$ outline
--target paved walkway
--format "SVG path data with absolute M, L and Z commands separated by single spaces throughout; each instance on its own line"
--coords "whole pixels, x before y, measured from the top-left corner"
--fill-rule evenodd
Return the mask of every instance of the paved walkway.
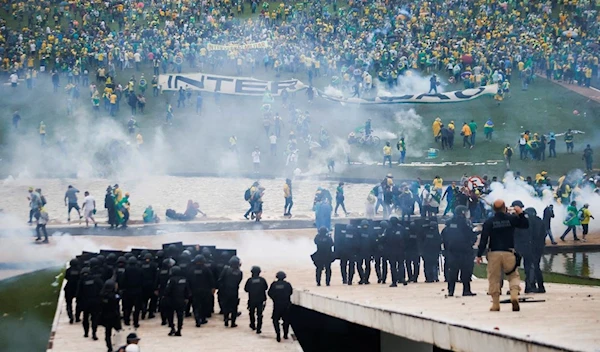
M 485 295 L 487 284 L 485 280 L 476 280 L 472 286 L 479 296 L 472 298 L 445 298 L 445 283 L 421 283 L 393 289 L 383 285 L 355 286 L 341 286 L 338 261 L 333 264 L 333 278 L 331 287 L 315 287 L 314 282 L 314 267 L 308 256 L 314 252 L 313 230 L 278 230 L 245 232 L 177 233 L 157 236 L 123 237 L 84 236 L 64 238 L 65 242 L 55 241 L 48 246 L 28 246 L 37 254 L 47 252 L 67 262 L 70 254 L 56 248 L 70 243 L 73 251 L 141 247 L 154 248 L 165 242 L 180 241 L 187 243 L 212 244 L 225 248 L 237 248 L 245 275 L 244 283 L 251 265 L 260 265 L 268 282 L 272 281 L 276 272 L 283 269 L 297 292 L 378 308 L 432 318 L 453 324 L 539 341 L 543 341 L 575 350 L 593 351 L 600 343 L 597 333 L 598 319 L 600 315 L 600 289 L 592 287 L 547 284 L 548 294 L 538 296 L 548 301 L 544 303 L 523 304 L 521 313 L 508 312 L 504 305 L 502 313 L 489 313 L 489 297 Z M 142 321 L 138 334 L 142 337 L 143 350 L 162 351 L 180 350 L 191 344 L 206 346 L 219 351 L 284 351 L 297 349 L 299 344 L 288 341 L 276 344 L 272 327 L 266 318 L 262 336 L 257 336 L 248 327 L 248 315 L 244 308 L 247 295 L 242 293 L 240 309 L 243 313 L 237 329 L 225 329 L 217 316 L 207 326 L 197 329 L 190 318 L 186 319 L 181 338 L 168 337 L 166 328 L 160 326 L 158 320 Z M 101 351 L 105 349 L 102 339 L 96 342 L 82 338 L 82 328 L 78 325 L 69 325 L 62 302 L 54 342 L 54 351 Z M 268 301 L 265 317 L 269 318 L 271 305 Z M 20 244 L 27 247 L 27 240 L 20 239 Z M 570 319 L 564 318 L 567 311 Z M 99 338 L 104 333 L 101 328 Z M 349 316 L 349 320 L 357 318 Z
M 600 90 L 596 88 L 588 88 L 583 86 L 579 86 L 576 84 L 568 84 L 562 81 L 550 80 L 554 83 L 588 98 L 597 102 L 600 103 Z M 537 77 L 542 79 L 547 80 L 545 76 L 537 74 Z

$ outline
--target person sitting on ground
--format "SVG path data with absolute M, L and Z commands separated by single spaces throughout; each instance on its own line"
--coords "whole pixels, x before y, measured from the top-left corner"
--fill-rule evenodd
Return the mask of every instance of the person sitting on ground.
M 143 214 L 143 222 L 146 223 L 157 223 L 159 222 L 159 218 L 155 213 L 151 205 L 149 205 L 145 210 Z
M 175 212 L 173 209 L 167 209 L 166 214 L 167 218 L 180 221 L 190 221 L 194 219 L 199 213 L 204 217 L 208 216 L 199 209 L 199 204 L 196 202 L 191 201 L 193 200 L 189 200 L 187 205 L 186 210 L 183 214 Z

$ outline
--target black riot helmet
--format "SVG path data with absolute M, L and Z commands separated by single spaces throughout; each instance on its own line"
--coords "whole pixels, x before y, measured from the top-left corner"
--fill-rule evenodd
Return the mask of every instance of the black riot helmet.
M 134 254 L 130 252 L 128 252 L 124 254 L 125 259 L 127 259 L 131 257 L 134 257 Z
M 206 257 L 204 258 L 209 258 L 213 255 L 212 254 L 210 250 L 210 248 L 206 247 L 203 247 L 201 251 L 202 255 Z
M 204 256 L 199 254 L 200 255 L 196 255 L 193 260 L 193 263 L 200 264 L 204 264 L 205 262 L 205 258 Z
M 149 262 L 150 261 L 154 258 L 153 257 L 151 253 L 146 253 L 144 256 L 144 260 Z
M 325 227 L 323 226 L 319 228 L 318 233 L 320 235 L 326 235 L 328 233 L 328 229 Z
M 126 263 L 126 258 L 123 256 L 119 256 L 117 259 L 117 264 L 121 264 L 122 262 L 122 264 Z
M 69 263 L 70 267 L 78 267 L 79 265 L 79 261 L 76 259 L 71 259 Z
M 131 257 L 127 260 L 127 264 L 132 266 L 137 265 L 137 259 L 135 257 Z
M 92 268 L 98 266 L 100 263 L 98 259 L 96 258 L 91 258 L 89 262 L 91 268 L 92 266 Z
M 109 253 L 106 259 L 106 262 L 111 265 L 115 263 L 117 259 L 117 257 L 115 253 Z
M 88 267 L 84 267 L 83 269 L 82 267 L 81 274 L 81 275 L 85 276 L 90 274 L 90 268 Z
M 157 260 L 158 259 L 162 259 L 165 255 L 164 251 L 160 250 L 159 250 L 156 255 Z
M 462 217 L 462 218 L 466 217 L 467 209 L 467 207 L 462 205 L 460 205 L 456 207 L 454 211 L 454 215 L 457 217 Z
M 98 259 L 99 265 L 103 265 L 105 260 L 105 259 L 104 255 L 100 254 L 96 257 L 97 261 Z
M 256 274 L 257 275 L 261 273 L 261 268 L 258 266 L 252 266 L 251 271 L 252 274 Z
M 171 275 L 173 276 L 177 276 L 181 274 L 181 268 L 178 266 L 173 266 L 171 269 Z
M 235 256 L 234 256 L 230 258 L 229 262 L 229 266 L 231 266 L 233 268 L 239 268 L 240 264 L 240 260 L 239 257 Z
M 354 225 L 350 224 L 347 224 L 345 229 L 347 233 L 348 232 L 351 232 L 355 230 L 355 229 Z
M 362 220 L 360 224 L 360 227 L 363 229 L 367 229 L 369 226 L 369 221 L 367 220 Z
M 390 220 L 391 225 L 394 226 L 398 225 L 400 221 L 398 217 L 396 215 L 392 215 L 389 220 Z
M 380 225 L 381 229 L 385 230 L 385 229 L 389 228 L 389 222 L 384 220 L 380 222 Z
M 170 259 L 164 259 L 162 262 L 162 267 L 163 269 L 167 269 L 169 268 L 171 264 Z
M 285 272 L 281 271 L 279 271 L 278 273 L 277 271 L 276 277 L 278 280 L 282 280 L 286 278 L 286 276 Z

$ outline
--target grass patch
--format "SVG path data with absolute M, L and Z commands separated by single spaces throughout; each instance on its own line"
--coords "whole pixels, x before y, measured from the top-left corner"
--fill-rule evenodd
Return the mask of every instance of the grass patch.
M 0 328 L 0 351 L 42 351 L 46 349 L 53 319 L 57 305 L 58 297 L 62 282 L 62 275 L 59 279 L 57 287 L 52 285 L 57 275 L 62 272 L 60 268 L 50 268 L 0 281 Z
M 596 286 L 600 286 L 600 279 L 577 277 L 558 273 L 544 272 L 543 274 L 545 283 L 571 284 L 573 285 Z M 473 274 L 477 277 L 483 279 L 487 278 L 487 264 L 482 264 L 480 265 L 475 265 L 474 267 Z M 520 278 L 524 278 L 525 276 L 523 269 L 519 269 Z

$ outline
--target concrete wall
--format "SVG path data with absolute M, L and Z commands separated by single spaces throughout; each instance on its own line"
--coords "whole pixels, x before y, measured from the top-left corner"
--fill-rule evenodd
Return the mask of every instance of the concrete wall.
M 383 352 L 433 352 L 434 350 L 432 345 L 427 343 L 419 342 L 411 340 L 395 335 L 389 334 L 390 333 L 380 332 L 381 345 L 380 351 Z

